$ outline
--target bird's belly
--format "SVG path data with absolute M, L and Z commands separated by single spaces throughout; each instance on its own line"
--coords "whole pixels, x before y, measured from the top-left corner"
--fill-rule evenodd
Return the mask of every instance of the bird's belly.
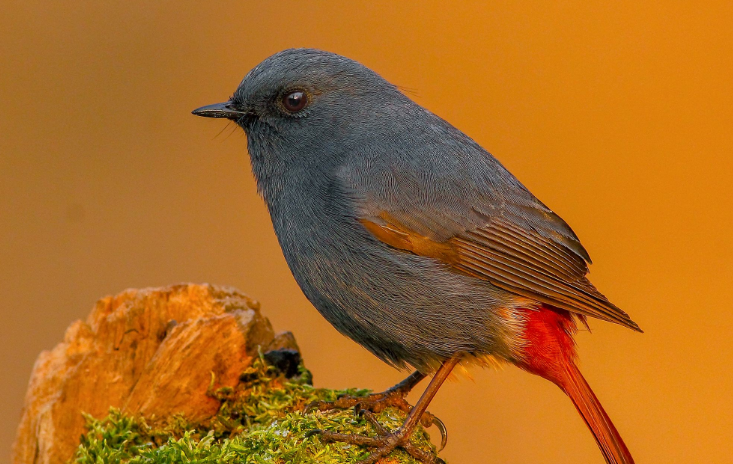
M 317 233 L 279 234 L 286 259 L 296 280 L 308 298 L 325 318 L 341 332 L 362 345 L 387 362 L 399 366 L 407 363 L 419 368 L 429 369 L 442 360 L 458 352 L 509 357 L 519 321 L 512 321 L 511 309 L 520 305 L 516 297 L 484 281 L 456 273 L 434 260 L 391 249 L 357 230 L 350 236 L 344 236 L 343 232 L 323 233 L 322 225 Z

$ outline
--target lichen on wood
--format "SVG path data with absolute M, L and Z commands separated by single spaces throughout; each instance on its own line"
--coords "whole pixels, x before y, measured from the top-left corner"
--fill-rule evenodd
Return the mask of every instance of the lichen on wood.
M 79 464 L 245 463 L 352 463 L 367 456 L 370 452 L 367 448 L 340 443 L 323 443 L 313 431 L 319 429 L 374 436 L 375 432 L 370 424 L 351 410 L 316 411 L 304 413 L 304 407 L 312 401 L 332 401 L 341 395 L 367 395 L 367 390 L 332 390 L 312 387 L 310 373 L 299 362 L 295 375 L 289 378 L 286 374 L 290 368 L 271 364 L 264 354 L 242 373 L 238 386 L 213 389 L 209 393 L 221 402 L 218 414 L 204 421 L 192 422 L 180 415 L 169 417 L 147 417 L 124 414 L 113 408 L 107 417 L 99 420 L 87 415 L 87 432 L 83 435 L 74 459 Z M 388 428 L 395 429 L 404 421 L 405 414 L 396 408 L 388 408 L 377 415 L 378 420 Z M 412 439 L 414 444 L 434 454 L 435 450 L 426 431 L 419 426 Z M 417 463 L 412 457 L 398 449 L 380 462 L 386 463 Z

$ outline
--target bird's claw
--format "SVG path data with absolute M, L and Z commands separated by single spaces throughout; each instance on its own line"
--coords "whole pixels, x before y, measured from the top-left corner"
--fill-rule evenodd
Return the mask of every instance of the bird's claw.
M 421 418 L 420 423 L 424 428 L 428 428 L 434 426 L 440 431 L 441 437 L 440 447 L 437 451 L 442 451 L 447 444 L 448 438 L 448 433 L 447 428 L 443 421 L 436 416 L 426 411 Z
M 304 437 L 305 438 L 307 439 L 317 435 L 321 435 L 325 431 L 321 429 L 312 429 L 305 432 Z
M 358 417 L 365 417 L 378 431 L 381 426 L 384 434 L 388 433 L 376 420 L 373 414 L 383 411 L 386 407 L 393 406 L 407 413 L 413 408 L 411 407 L 404 398 L 405 392 L 396 389 L 381 393 L 373 393 L 363 397 L 350 396 L 345 394 L 338 397 L 335 402 L 317 401 L 312 402 L 305 406 L 303 413 L 308 414 L 316 410 L 325 411 L 336 409 L 343 409 L 354 408 L 354 414 Z M 437 427 L 441 435 L 441 441 L 439 451 L 443 450 L 447 444 L 448 435 L 446 426 L 441 420 L 432 414 L 426 411 L 423 415 L 420 422 L 423 426 L 427 428 L 433 425 Z
M 441 435 L 441 443 L 438 452 L 442 451 L 446 447 L 448 439 L 448 433 L 447 428 L 442 420 L 432 414 L 432 424 L 429 425 L 435 425 L 438 429 Z
M 357 462 L 356 464 L 373 464 L 393 451 L 395 448 L 400 447 L 414 458 L 423 463 L 428 464 L 444 464 L 443 460 L 432 454 L 423 450 L 412 444 L 409 440 L 410 436 L 404 433 L 399 428 L 396 432 L 391 432 L 378 422 L 371 411 L 361 410 L 361 414 L 375 427 L 378 437 L 370 437 L 358 435 L 345 434 L 317 429 L 309 431 L 306 435 L 311 436 L 318 434 L 323 442 L 342 442 L 354 445 L 365 446 L 376 449 L 364 459 Z

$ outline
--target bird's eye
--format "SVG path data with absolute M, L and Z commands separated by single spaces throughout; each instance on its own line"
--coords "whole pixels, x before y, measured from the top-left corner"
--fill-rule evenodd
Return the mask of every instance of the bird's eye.
M 285 109 L 290 112 L 293 113 L 297 112 L 301 110 L 306 106 L 307 102 L 307 94 L 302 91 L 294 91 L 287 94 L 283 97 L 282 103 Z

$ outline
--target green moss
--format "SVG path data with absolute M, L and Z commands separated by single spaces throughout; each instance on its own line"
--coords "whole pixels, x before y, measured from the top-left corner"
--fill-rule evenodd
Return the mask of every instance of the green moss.
M 369 455 L 369 449 L 340 443 L 322 443 L 318 436 L 309 434 L 313 429 L 320 429 L 374 436 L 375 432 L 370 424 L 350 410 L 303 413 L 304 406 L 315 400 L 333 401 L 340 395 L 366 395 L 368 390 L 333 390 L 312 388 L 310 372 L 300 365 L 298 375 L 290 379 L 260 358 L 242 376 L 242 382 L 235 388 L 213 390 L 209 393 L 222 401 L 219 412 L 214 418 L 202 423 L 193 423 L 180 416 L 165 418 L 128 417 L 113 409 L 106 418 L 99 420 L 87 416 L 87 433 L 83 435 L 74 460 L 81 464 L 99 464 L 226 463 L 352 463 Z M 377 416 L 381 423 L 391 429 L 395 429 L 405 420 L 404 412 L 389 407 Z M 419 426 L 413 437 L 413 443 L 426 450 L 435 451 L 425 430 Z M 414 459 L 401 450 L 395 450 L 384 463 L 417 463 Z

